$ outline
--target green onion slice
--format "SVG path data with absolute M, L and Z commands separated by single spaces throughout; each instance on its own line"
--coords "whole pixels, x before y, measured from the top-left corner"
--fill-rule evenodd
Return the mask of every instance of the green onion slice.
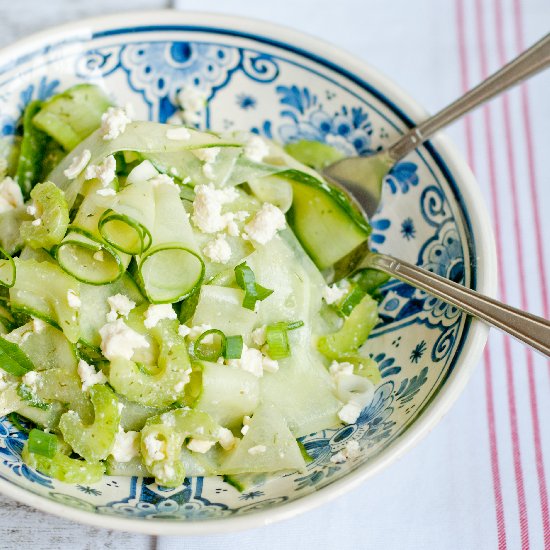
M 243 349 L 243 338 L 239 335 L 226 337 L 226 344 L 224 356 L 227 359 L 237 359 L 241 358 Z
M 244 262 L 235 267 L 235 275 L 238 286 L 245 291 L 245 295 L 242 306 L 247 309 L 254 310 L 257 301 L 261 301 L 265 299 L 273 293 L 273 290 L 264 287 L 256 283 L 254 274 L 251 268 Z
M 11 255 L 8 254 L 4 249 L 0 248 L 0 285 L 10 288 L 15 284 L 16 278 L 16 270 L 15 263 Z
M 8 341 L 0 337 L 0 367 L 6 372 L 15 376 L 22 376 L 35 368 L 32 362 L 17 344 Z
M 349 316 L 352 311 L 361 301 L 367 293 L 359 286 L 355 286 L 347 295 L 340 306 L 340 310 L 345 316 Z
M 216 361 L 221 356 L 225 355 L 226 345 L 226 336 L 221 330 L 215 329 L 210 329 L 201 334 L 194 343 L 193 348 L 193 353 L 197 359 L 208 361 Z M 212 342 L 204 342 L 207 338 L 212 340 Z
M 53 458 L 57 452 L 58 440 L 56 435 L 36 429 L 32 429 L 29 434 L 28 441 L 28 449 L 30 453 L 38 454 L 49 458 Z
M 111 209 L 107 209 L 101 216 L 98 223 L 98 229 L 103 239 L 116 249 L 124 253 L 132 255 L 141 255 L 150 248 L 152 241 L 151 233 L 145 226 L 133 218 L 124 214 L 118 213 Z
M 300 320 L 297 321 L 289 322 L 286 323 L 286 329 L 287 331 L 294 330 L 298 328 L 300 328 L 304 326 L 304 322 Z
M 268 347 L 268 355 L 273 359 L 281 359 L 290 356 L 290 349 L 287 332 L 286 323 L 275 323 L 277 324 L 266 326 L 266 340 Z

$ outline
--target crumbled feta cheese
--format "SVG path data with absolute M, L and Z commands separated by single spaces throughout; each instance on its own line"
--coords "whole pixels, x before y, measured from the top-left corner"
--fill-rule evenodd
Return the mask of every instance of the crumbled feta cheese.
M 202 168 L 203 173 L 205 177 L 211 181 L 215 179 L 215 175 L 214 166 L 210 163 L 205 163 Z
M 64 171 L 64 175 L 69 179 L 76 179 L 84 170 L 88 164 L 91 158 L 91 153 L 89 149 L 84 149 L 80 154 L 73 157 L 71 163 L 68 168 Z
M 235 446 L 236 442 L 235 438 L 230 430 L 222 427 L 219 433 L 219 442 L 222 448 L 226 450 L 231 450 Z
M 85 180 L 98 179 L 103 187 L 107 187 L 114 179 L 116 175 L 116 161 L 113 155 L 108 155 L 100 164 L 94 165 L 90 165 L 85 169 Z
M 33 220 L 31 223 L 31 225 L 35 226 L 39 226 L 43 223 L 42 222 L 41 218 L 40 218 Z
M 261 454 L 266 452 L 267 448 L 265 445 L 257 445 L 248 449 L 248 454 L 252 455 L 256 455 Z
M 262 360 L 262 367 L 264 372 L 266 372 L 273 373 L 278 371 L 279 369 L 279 364 L 277 360 L 272 359 L 268 356 L 264 356 Z
M 96 193 L 101 196 L 114 196 L 116 195 L 116 191 L 114 189 L 110 188 L 103 188 L 98 190 L 97 189 Z
M 286 220 L 282 211 L 275 206 L 269 203 L 264 203 L 262 207 L 254 216 L 251 221 L 245 225 L 244 230 L 249 238 L 260 244 L 265 244 L 271 240 L 276 235 L 277 231 L 285 228 L 286 224 Z
M 104 261 L 104 254 L 103 250 L 99 250 L 93 254 L 93 259 L 97 261 L 102 262 Z
M 261 137 L 257 136 L 251 136 L 244 146 L 244 155 L 254 162 L 261 163 L 265 157 L 269 155 L 269 147 L 266 143 Z
M 133 110 L 131 106 L 127 105 L 125 108 L 115 107 L 109 107 L 105 113 L 101 116 L 101 131 L 104 140 L 112 140 L 117 138 L 125 131 L 127 124 L 131 123 L 132 121 L 131 115 Z
M 106 317 L 108 322 L 115 321 L 119 316 L 127 318 L 129 314 L 136 305 L 136 303 L 123 294 L 118 293 L 118 294 L 111 296 L 107 298 L 108 305 L 110 306 L 111 310 Z
M 27 214 L 34 217 L 37 213 L 37 207 L 33 204 L 29 205 L 28 205 L 26 209 Z
M 145 447 L 146 455 L 146 463 L 150 464 L 153 462 L 163 460 L 166 458 L 166 443 L 163 441 L 158 439 L 155 434 L 150 434 L 145 437 L 143 442 Z
M 200 160 L 206 163 L 211 163 L 215 161 L 220 151 L 220 147 L 209 147 L 201 149 L 196 149 L 192 150 L 193 154 Z
M 362 410 L 361 406 L 353 402 L 345 404 L 338 413 L 338 417 L 346 424 L 352 424 L 356 422 Z
M 178 327 L 178 333 L 181 337 L 185 337 L 189 335 L 191 332 L 191 328 L 184 324 L 183 324 Z
M 96 372 L 94 366 L 89 364 L 85 361 L 81 359 L 78 364 L 77 370 L 82 383 L 82 391 L 85 392 L 92 386 L 98 384 L 104 384 L 107 382 L 107 378 L 101 370 Z
M 111 453 L 114 459 L 118 462 L 124 463 L 128 462 L 140 454 L 140 433 L 136 431 L 131 431 L 125 432 L 121 427 L 115 437 L 115 441 Z
M 212 330 L 212 326 L 208 324 L 204 324 L 200 325 L 192 326 L 188 334 L 190 340 L 194 340 L 198 338 L 201 334 L 208 330 Z M 209 342 L 204 342 L 207 343 Z
M 32 322 L 33 330 L 36 333 L 41 333 L 44 328 L 46 327 L 46 323 L 40 319 L 36 318 L 33 318 Z
M 183 184 L 188 184 L 192 181 L 190 176 L 186 176 L 182 181 Z
M 193 203 L 193 214 L 192 219 L 195 225 L 204 233 L 215 233 L 224 230 L 229 222 L 233 220 L 235 216 L 231 213 L 221 214 L 222 206 L 233 201 L 238 197 L 238 193 L 233 188 L 221 189 L 217 189 L 212 185 L 200 185 L 195 188 L 195 199 Z
M 183 111 L 180 116 L 184 122 L 190 125 L 200 123 L 201 117 L 206 105 L 206 94 L 197 88 L 191 86 L 189 87 L 185 87 L 180 90 L 177 95 L 177 100 Z
M 208 452 L 215 443 L 214 441 L 203 440 L 199 439 L 192 438 L 187 444 L 187 448 L 191 451 L 204 454 L 204 453 Z
M 334 377 L 341 375 L 349 375 L 353 374 L 354 368 L 354 364 L 347 362 L 341 362 L 333 361 L 330 366 L 329 369 L 330 374 Z
M 161 304 L 157 305 L 152 304 L 148 308 L 145 313 L 144 327 L 150 329 L 156 326 L 160 320 L 167 319 L 177 319 L 177 316 L 171 304 Z
M 343 463 L 349 459 L 353 459 L 360 455 L 360 447 L 359 443 L 355 440 L 348 441 L 343 449 L 331 457 L 330 462 L 337 464 Z
M 247 434 L 249 430 L 250 427 L 251 417 L 247 415 L 246 414 L 243 418 L 243 426 L 241 429 L 241 433 L 243 436 Z
M 216 238 L 210 241 L 206 245 L 203 250 L 204 255 L 212 261 L 212 262 L 225 264 L 230 260 L 232 251 L 230 246 L 226 239 L 225 235 L 219 234 Z
M 10 177 L 5 177 L 0 183 L 0 213 L 14 209 L 23 205 L 24 203 L 20 186 Z
M 169 170 L 172 175 L 177 176 L 179 173 L 176 167 L 171 167 Z
M 189 380 L 187 377 L 186 379 L 179 382 L 174 386 L 174 391 L 177 393 L 181 393 L 184 389 L 185 386 Z
M 67 302 L 70 308 L 77 309 L 81 307 L 81 300 L 77 293 L 74 290 L 70 289 L 67 292 Z
M 263 377 L 263 356 L 261 352 L 254 348 L 248 348 L 244 343 L 241 357 L 238 359 L 230 359 L 228 362 L 228 366 L 237 367 L 258 377 Z
M 251 334 L 251 337 L 252 341 L 255 345 L 259 347 L 263 346 L 266 342 L 266 326 L 264 325 L 254 330 L 253 330 Z
M 339 301 L 344 297 L 348 290 L 344 288 L 340 288 L 334 284 L 330 286 L 325 286 L 322 292 L 322 296 L 327 304 L 333 304 Z
M 169 128 L 166 133 L 167 139 L 175 141 L 188 141 L 191 137 L 191 132 L 185 127 L 180 127 L 178 128 Z
M 36 391 L 36 385 L 39 378 L 40 377 L 38 372 L 34 371 L 29 371 L 22 377 L 22 381 L 23 383 L 31 388 L 33 392 Z
M 135 349 L 140 348 L 148 348 L 149 344 L 144 336 L 138 333 L 126 325 L 122 319 L 118 319 L 104 325 L 99 331 L 101 338 L 101 349 L 104 356 L 109 360 L 116 358 L 121 358 L 129 360 L 132 358 Z
M 148 180 L 149 183 L 154 187 L 161 185 L 168 185 L 174 187 L 179 190 L 178 186 L 171 177 L 166 174 L 159 174 Z

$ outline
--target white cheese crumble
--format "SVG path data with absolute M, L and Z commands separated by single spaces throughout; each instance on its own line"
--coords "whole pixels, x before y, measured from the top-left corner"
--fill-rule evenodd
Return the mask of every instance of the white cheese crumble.
M 192 125 L 199 123 L 203 112 L 206 106 L 206 94 L 197 88 L 190 86 L 181 89 L 177 95 L 177 100 L 183 111 L 180 116 L 183 121 L 187 124 Z
M 123 294 L 112 294 L 114 295 L 107 298 L 107 302 L 111 310 L 107 315 L 107 321 L 110 322 L 115 321 L 119 317 L 128 317 L 131 311 L 136 307 L 136 303 L 132 300 Z
M 166 138 L 173 141 L 188 141 L 191 137 L 191 132 L 187 128 L 183 127 L 177 128 L 169 128 L 166 132 Z
M 0 213 L 14 209 L 23 205 L 24 203 L 20 186 L 10 177 L 5 177 L 0 183 Z
M 269 155 L 269 147 L 266 143 L 261 137 L 257 136 L 251 136 L 249 140 L 245 143 L 244 150 L 244 155 L 254 162 L 261 163 L 265 157 Z
M 34 220 L 31 223 L 31 225 L 36 226 L 40 226 L 42 224 L 42 220 L 39 218 Z
M 33 204 L 26 206 L 26 212 L 31 216 L 36 216 L 37 212 L 38 211 L 36 206 Z
M 88 164 L 91 158 L 91 153 L 89 149 L 84 149 L 80 154 L 73 157 L 71 163 L 68 168 L 64 171 L 64 175 L 69 179 L 76 179 L 84 170 Z
M 116 191 L 114 189 L 110 188 L 103 188 L 98 190 L 97 189 L 96 193 L 101 196 L 114 196 L 116 195 Z
M 252 455 L 256 455 L 261 454 L 266 452 L 267 448 L 265 445 L 257 445 L 248 449 L 248 454 Z
M 252 341 L 255 345 L 259 347 L 263 346 L 266 342 L 266 326 L 264 325 L 254 330 L 253 330 L 251 334 L 251 337 Z
M 33 318 L 32 323 L 33 328 L 33 332 L 37 333 L 41 333 L 44 328 L 46 327 L 46 323 L 40 319 L 36 318 Z
M 81 307 L 81 300 L 77 293 L 74 290 L 70 289 L 67 292 L 67 302 L 70 308 L 75 309 L 77 309 Z
M 354 440 L 348 441 L 343 449 L 334 455 L 330 458 L 330 462 L 337 464 L 345 463 L 348 459 L 353 459 L 360 455 L 360 446 L 358 442 Z
M 340 288 L 334 284 L 333 285 L 325 287 L 322 292 L 322 296 L 326 303 L 330 305 L 340 301 L 347 293 L 347 289 L 343 288 Z
M 104 254 L 103 250 L 99 250 L 93 254 L 93 259 L 97 261 L 102 262 L 104 261 Z
M 219 437 L 218 439 L 221 447 L 225 450 L 230 450 L 235 447 L 236 440 L 232 433 L 229 429 L 222 427 L 219 432 Z
M 158 439 L 155 434 L 150 434 L 145 437 L 143 443 L 145 448 L 146 454 L 146 462 L 149 464 L 156 461 L 164 460 L 166 457 L 166 443 Z
M 116 175 L 116 161 L 113 155 L 108 155 L 100 164 L 94 165 L 90 165 L 85 169 L 85 180 L 98 179 L 103 187 L 107 187 L 114 179 Z
M 232 359 L 228 360 L 227 364 L 232 367 L 235 367 L 250 373 L 257 377 L 262 377 L 264 372 L 276 372 L 279 368 L 278 361 L 272 359 L 266 356 L 259 350 L 255 348 L 248 348 L 244 343 L 241 357 L 238 359 Z
M 39 378 L 39 374 L 35 371 L 28 371 L 22 378 L 22 383 L 30 387 L 33 392 L 37 391 L 36 390 L 36 385 Z
M 286 220 L 282 211 L 275 206 L 269 203 L 264 203 L 262 207 L 254 216 L 251 221 L 246 224 L 244 229 L 249 238 L 260 244 L 265 244 L 274 238 L 277 232 L 286 227 Z
M 226 239 L 225 235 L 219 234 L 216 238 L 208 242 L 203 251 L 204 255 L 213 262 L 217 263 L 226 264 L 230 260 L 232 251 L 230 246 Z
M 177 319 L 177 316 L 171 304 L 159 304 L 157 305 L 153 304 L 148 307 L 145 313 L 144 327 L 150 329 L 156 326 L 160 320 L 167 319 Z
M 191 328 L 188 334 L 190 340 L 194 340 L 198 338 L 201 334 L 208 330 L 212 330 L 212 326 L 208 324 L 202 324 L 200 325 L 196 325 L 192 327 Z M 204 342 L 207 343 L 209 342 Z
M 354 370 L 354 364 L 347 362 L 341 362 L 333 361 L 330 366 L 329 369 L 330 374 L 335 377 L 342 375 L 352 375 Z
M 128 104 L 125 108 L 115 107 L 109 107 L 105 113 L 101 116 L 101 131 L 104 140 L 112 140 L 118 138 L 125 130 L 127 125 L 132 122 L 132 118 L 133 110 L 132 106 Z
M 187 444 L 187 448 L 191 451 L 203 454 L 209 451 L 216 442 L 212 441 L 197 439 L 192 438 Z
M 181 337 L 185 337 L 189 335 L 191 332 L 191 328 L 184 324 L 183 324 L 178 327 L 178 333 Z
M 264 356 L 262 360 L 262 367 L 264 372 L 266 372 L 273 373 L 278 371 L 279 369 L 279 364 L 277 360 L 272 359 L 268 356 Z
M 213 164 L 209 163 L 205 163 L 202 168 L 203 173 L 206 178 L 211 181 L 215 179 L 215 173 Z
M 136 431 L 131 431 L 125 432 L 121 427 L 115 437 L 115 441 L 112 449 L 111 454 L 116 461 L 122 463 L 128 462 L 140 454 L 140 433 Z
M 107 382 L 107 378 L 101 370 L 96 372 L 94 366 L 90 365 L 85 361 L 81 359 L 78 364 L 77 370 L 82 384 L 82 391 L 85 392 L 94 385 L 99 384 L 104 384 Z
M 179 190 L 178 186 L 171 177 L 166 174 L 160 174 L 148 180 L 149 184 L 150 184 L 154 187 L 161 185 L 168 185 L 174 187 Z
M 249 430 L 250 427 L 251 417 L 247 415 L 246 414 L 243 418 L 243 426 L 241 429 L 241 433 L 243 436 L 247 434 Z
M 220 147 L 206 147 L 208 148 L 196 149 L 192 150 L 193 154 L 200 160 L 206 163 L 210 163 L 215 161 L 220 151 Z
M 217 189 L 211 184 L 209 185 L 199 185 L 195 187 L 195 198 L 193 204 L 193 213 L 192 220 L 199 230 L 205 233 L 215 233 L 223 230 L 227 227 L 228 223 L 234 220 L 236 214 L 230 213 L 222 214 L 222 205 L 233 202 L 239 195 L 234 188 Z
M 338 417 L 346 424 L 352 424 L 356 422 L 362 410 L 362 407 L 356 403 L 352 402 L 349 402 L 342 407 L 338 413 Z
M 138 333 L 126 325 L 122 319 L 118 319 L 104 325 L 99 331 L 101 338 L 101 349 L 104 356 L 109 360 L 116 358 L 122 358 L 130 361 L 136 348 L 148 348 L 149 344 L 144 336 Z

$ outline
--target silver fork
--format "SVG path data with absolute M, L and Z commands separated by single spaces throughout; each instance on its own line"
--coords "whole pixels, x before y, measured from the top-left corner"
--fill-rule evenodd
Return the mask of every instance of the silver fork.
M 389 148 L 371 156 L 342 159 L 326 167 L 323 172 L 324 177 L 332 184 L 342 189 L 359 207 L 367 218 L 375 213 L 381 200 L 384 177 L 396 162 L 415 149 L 436 132 L 488 100 L 549 66 L 550 62 L 550 33 L 529 49 L 447 107 L 408 132 Z M 473 316 L 509 334 L 545 355 L 550 357 L 550 321 L 509 306 L 414 265 L 384 254 L 372 252 L 365 246 L 339 261 L 334 267 L 333 280 L 337 280 L 360 269 L 367 268 L 377 269 L 431 294 Z

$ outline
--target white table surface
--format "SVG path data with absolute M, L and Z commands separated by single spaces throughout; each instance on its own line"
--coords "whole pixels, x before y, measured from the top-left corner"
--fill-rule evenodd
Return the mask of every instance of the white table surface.
M 432 433 L 403 459 L 356 490 L 326 506 L 286 522 L 242 533 L 207 537 L 153 537 L 95 529 L 32 510 L 5 497 L 0 497 L 0 548 L 64 549 L 228 549 L 239 548 L 268 549 L 421 549 L 550 548 L 550 524 L 547 486 L 550 475 L 550 370 L 547 362 L 493 332 L 483 360 L 457 405 Z M 136 9 L 175 8 L 240 14 L 271 20 L 320 36 L 358 55 L 402 85 L 431 112 L 442 106 L 479 80 L 486 70 L 493 70 L 549 30 L 550 6 L 547 0 L 334 0 L 263 0 L 86 0 L 0 0 L 0 46 L 52 25 L 86 16 Z M 512 304 L 548 317 L 550 219 L 545 215 L 550 205 L 550 79 L 547 73 L 533 79 L 526 91 L 512 91 L 506 104 L 501 98 L 472 117 L 468 127 L 461 121 L 448 131 L 476 173 L 495 227 L 499 227 L 497 243 L 501 259 L 500 297 Z M 515 203 L 512 185 L 519 196 Z

